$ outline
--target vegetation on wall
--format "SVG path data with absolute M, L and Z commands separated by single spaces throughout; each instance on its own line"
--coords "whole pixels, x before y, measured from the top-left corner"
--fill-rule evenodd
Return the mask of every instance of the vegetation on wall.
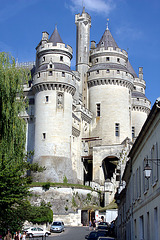
M 39 171 L 43 171 L 43 168 L 31 164 L 26 161 L 25 147 L 26 125 L 25 120 L 21 117 L 21 113 L 24 113 L 26 108 L 26 102 L 23 91 L 23 83 L 29 81 L 29 73 L 26 69 L 18 68 L 16 66 L 14 58 L 10 55 L 2 52 L 0 55 L 0 232 L 4 233 L 8 228 L 12 228 L 17 227 L 16 224 L 20 226 L 24 219 L 23 213 L 26 199 L 29 194 L 27 176 L 26 174 L 27 170 L 32 170 Z M 19 217 L 22 213 L 23 217 Z

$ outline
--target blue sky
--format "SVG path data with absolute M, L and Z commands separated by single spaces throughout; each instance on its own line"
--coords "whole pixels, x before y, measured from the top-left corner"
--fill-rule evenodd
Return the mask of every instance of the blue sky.
M 82 5 L 84 5 L 87 11 L 91 16 L 92 25 L 91 30 L 91 40 L 95 40 L 98 43 L 106 28 L 107 17 L 109 20 L 109 28 L 115 40 L 120 48 L 124 49 L 128 52 L 130 61 L 136 73 L 138 74 L 138 68 L 143 66 L 144 78 L 147 84 L 146 91 L 146 95 L 153 105 L 155 101 L 160 95 L 160 79 L 159 75 L 160 65 L 160 0 L 82 0 L 0 0 L 0 32 L 0 51 L 10 52 L 20 62 L 35 60 L 35 48 L 41 40 L 42 32 L 46 31 L 51 35 L 54 30 L 55 24 L 57 24 L 58 30 L 64 43 L 69 44 L 73 49 L 72 69 L 74 69 L 75 64 L 76 42 L 76 37 L 75 14 L 82 12 Z

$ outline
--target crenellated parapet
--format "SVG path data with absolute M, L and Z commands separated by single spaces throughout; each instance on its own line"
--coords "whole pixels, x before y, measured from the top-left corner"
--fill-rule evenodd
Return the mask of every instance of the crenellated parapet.
M 47 83 L 43 82 L 44 83 L 35 84 L 33 87 L 33 92 L 35 93 L 48 90 L 57 90 L 70 93 L 73 96 L 76 90 L 76 88 L 72 86 L 65 83 L 56 83 L 58 82 L 54 83 L 55 82 L 51 83 Z
M 122 86 L 130 89 L 131 91 L 133 88 L 133 84 L 130 82 L 126 80 L 120 79 L 113 78 L 115 79 L 95 79 L 88 81 L 88 88 L 89 88 L 99 85 L 113 85 Z

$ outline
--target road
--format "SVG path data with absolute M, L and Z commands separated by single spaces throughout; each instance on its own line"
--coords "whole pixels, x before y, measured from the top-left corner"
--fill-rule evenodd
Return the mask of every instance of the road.
M 85 235 L 89 234 L 89 228 L 87 227 L 66 227 L 64 232 L 60 233 L 52 233 L 51 236 L 48 237 L 48 240 L 85 240 Z

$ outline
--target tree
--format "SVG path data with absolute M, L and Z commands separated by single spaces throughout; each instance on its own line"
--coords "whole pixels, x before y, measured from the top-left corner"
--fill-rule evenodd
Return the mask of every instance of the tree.
M 28 74 L 26 70 L 21 68 L 16 67 L 14 58 L 10 54 L 6 53 L 0 53 L 0 231 L 3 231 L 10 227 L 7 219 L 9 219 L 11 215 L 29 194 L 27 182 L 27 178 L 25 177 L 27 162 L 26 164 L 25 151 L 25 143 L 26 127 L 25 120 L 20 117 L 20 113 L 24 111 L 26 106 L 26 103 L 23 92 L 23 85 L 24 81 L 28 81 Z

